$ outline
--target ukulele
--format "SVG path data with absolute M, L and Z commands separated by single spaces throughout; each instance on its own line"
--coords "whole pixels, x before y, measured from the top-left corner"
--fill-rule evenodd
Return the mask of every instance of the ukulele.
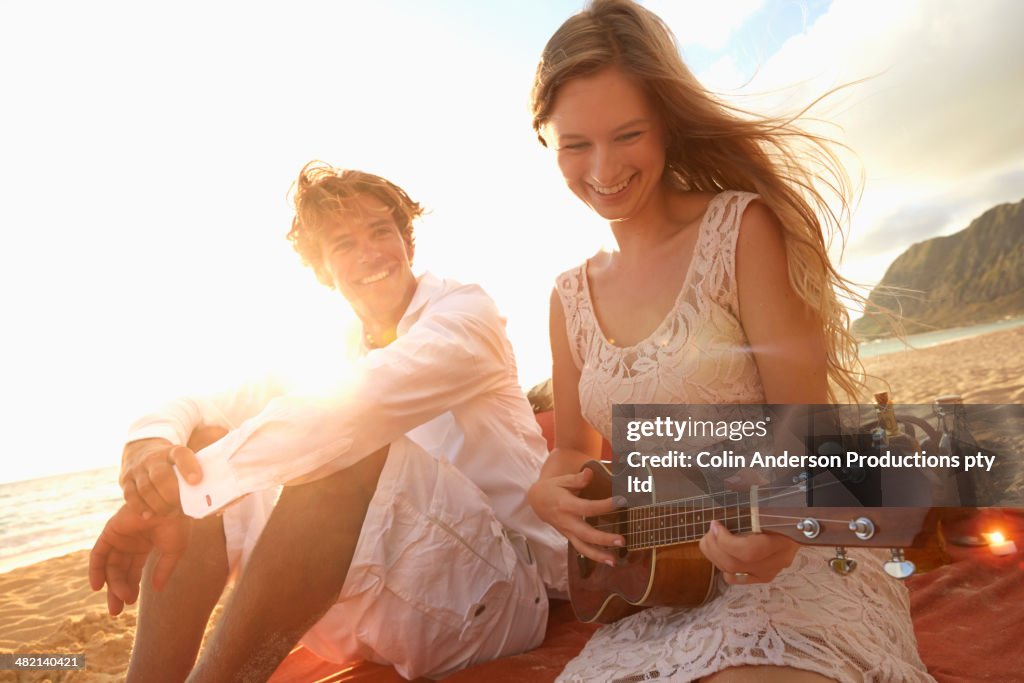
M 611 549 L 619 554 L 615 568 L 589 559 L 569 546 L 569 593 L 579 621 L 608 623 L 651 606 L 696 607 L 712 598 L 717 569 L 702 554 L 697 543 L 716 519 L 734 533 L 778 533 L 802 544 L 836 547 L 836 556 L 828 562 L 837 574 L 848 574 L 856 569 L 856 560 L 846 557 L 845 546 L 890 548 L 893 558 L 885 563 L 885 572 L 901 580 L 915 572 L 915 563 L 907 559 L 902 548 L 922 548 L 913 558 L 928 568 L 944 563 L 939 522 L 944 509 L 921 507 L 809 507 L 805 505 L 801 487 L 769 488 L 751 487 L 749 495 L 730 491 L 708 494 L 694 482 L 644 469 L 638 471 L 654 477 L 653 494 L 631 494 L 630 507 L 586 519 L 593 527 L 624 536 L 625 547 Z M 611 498 L 615 481 L 615 492 L 628 490 L 624 479 L 639 472 L 628 467 L 615 475 L 598 460 L 583 465 L 594 472 L 590 482 L 579 495 L 592 500 Z

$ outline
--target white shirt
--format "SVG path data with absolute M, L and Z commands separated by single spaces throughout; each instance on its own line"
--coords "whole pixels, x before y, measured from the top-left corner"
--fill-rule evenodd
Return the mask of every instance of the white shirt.
M 253 384 L 216 397 L 179 399 L 158 412 L 142 417 L 130 427 L 129 441 L 159 436 L 175 444 L 186 444 L 193 429 L 201 425 L 220 426 L 230 430 L 226 437 L 197 453 L 204 474 L 202 482 L 192 487 L 178 475 L 182 507 L 191 517 L 204 517 L 245 494 L 297 481 L 314 472 L 343 469 L 405 435 L 437 459 L 447 459 L 479 487 L 488 498 L 500 523 L 528 538 L 546 585 L 557 593 L 566 590 L 565 539 L 536 516 L 525 497 L 547 454 L 546 444 L 518 382 L 513 352 L 504 330 L 505 321 L 490 298 L 478 285 L 464 285 L 425 274 L 397 328 L 398 338 L 388 346 L 366 352 L 331 392 L 315 396 L 287 394 L 269 383 Z

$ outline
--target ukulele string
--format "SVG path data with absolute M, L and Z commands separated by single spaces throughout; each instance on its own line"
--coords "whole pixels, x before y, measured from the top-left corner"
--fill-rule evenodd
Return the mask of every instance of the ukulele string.
M 713 499 L 717 496 L 723 496 L 738 495 L 740 492 L 725 490 L 706 493 L 683 498 L 674 499 L 640 506 L 636 506 L 629 509 L 644 509 L 676 504 L 696 503 L 709 498 Z M 778 495 L 789 495 L 801 491 L 794 484 L 758 487 L 759 494 L 774 491 L 785 492 Z M 844 482 L 847 478 L 836 478 L 833 474 L 832 480 L 823 484 L 817 484 L 814 490 L 821 490 Z M 809 485 L 814 479 L 814 474 L 805 482 Z M 770 500 L 777 496 L 761 497 L 761 500 Z
M 644 509 L 652 509 L 664 506 L 673 505 L 695 504 L 702 503 L 710 498 L 714 502 L 715 497 L 738 497 L 740 492 L 725 490 L 705 494 L 701 494 L 689 497 L 675 499 L 637 506 L 630 508 L 635 510 Z M 779 486 L 774 486 L 758 487 L 759 494 L 775 491 L 782 492 L 775 496 L 769 496 L 762 499 L 766 500 L 783 495 L 790 495 L 801 490 L 792 485 Z M 823 486 L 831 485 L 838 482 L 831 482 Z
M 626 540 L 625 546 L 626 550 L 636 550 L 670 544 L 681 543 L 698 540 L 707 533 L 711 520 L 701 520 L 672 525 L 633 529 L 622 534 Z M 768 518 L 790 520 L 786 522 L 760 524 L 761 529 L 792 527 L 792 521 L 804 518 L 799 516 L 777 515 L 761 515 Z M 744 517 L 749 521 L 749 514 L 737 519 L 739 523 L 730 531 L 734 533 L 741 533 L 754 530 L 751 526 L 742 523 Z M 822 522 L 844 525 L 850 520 L 836 519 L 818 519 Z M 679 530 L 685 531 L 680 537 L 665 537 Z
M 626 522 L 645 522 L 673 517 L 687 513 L 692 514 L 734 509 L 740 514 L 739 492 L 723 491 L 628 508 L 624 511 L 629 513 L 629 519 L 597 524 L 593 525 L 595 529 L 606 531 L 614 529 Z M 758 488 L 759 499 L 762 503 L 789 496 L 800 491 L 791 485 Z M 839 484 L 839 481 L 832 481 L 818 487 L 819 490 Z M 717 502 L 716 497 L 726 498 L 733 497 L 737 502 Z M 781 493 L 765 496 L 759 495 L 767 491 L 780 491 Z M 622 510 L 610 514 L 622 514 Z M 597 517 L 607 517 L 608 513 Z M 766 513 L 762 510 L 762 516 Z

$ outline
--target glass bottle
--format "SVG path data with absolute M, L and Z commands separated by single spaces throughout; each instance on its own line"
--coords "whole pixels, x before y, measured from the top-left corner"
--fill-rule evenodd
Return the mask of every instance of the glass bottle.
M 879 392 L 874 395 L 879 425 L 879 440 L 891 450 L 900 450 L 912 453 L 920 450 L 920 445 L 914 437 L 901 430 L 894 409 L 893 404 L 890 400 L 888 392 Z

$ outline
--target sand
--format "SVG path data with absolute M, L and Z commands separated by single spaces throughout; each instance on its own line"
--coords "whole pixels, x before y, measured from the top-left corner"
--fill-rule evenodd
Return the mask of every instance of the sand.
M 891 398 L 897 403 L 931 403 L 937 396 L 945 394 L 960 394 L 966 403 L 981 404 L 1024 403 L 1024 326 L 954 341 L 927 348 L 904 351 L 864 360 L 866 371 L 876 377 L 868 382 L 869 390 L 885 390 L 884 384 L 878 378 L 888 381 L 891 386 Z
M 85 652 L 87 665 L 84 671 L 48 672 L 24 672 L 0 671 L 0 683 L 15 681 L 120 681 L 126 670 L 136 618 L 134 605 L 116 618 L 107 615 L 104 594 L 91 592 L 87 582 L 88 552 L 81 551 L 0 574 L 0 652 L 64 654 Z M 920 350 L 913 350 L 865 360 L 869 372 L 888 381 L 895 400 L 900 403 L 929 403 L 939 394 L 960 393 L 968 403 L 1024 403 L 1024 326 Z M 871 386 L 872 390 L 886 388 L 877 379 Z
M 0 671 L 0 682 L 87 681 L 99 683 L 122 681 L 126 670 L 136 622 L 137 606 L 129 606 L 120 616 L 112 617 L 107 614 L 105 592 L 92 592 L 87 579 L 88 551 L 79 551 L 0 574 L 0 652 L 12 652 L 22 654 L 86 654 L 86 669 L 81 671 L 48 671 L 30 672 Z M 215 618 L 221 610 L 219 605 L 214 612 Z
M 135 607 L 116 618 L 107 615 L 104 593 L 93 593 L 88 584 L 86 573 L 89 552 L 81 551 L 14 570 L 0 576 L 0 651 L 24 654 L 61 654 L 86 653 L 86 671 L 34 672 L 0 671 L 0 681 L 119 681 L 123 678 L 135 626 Z

